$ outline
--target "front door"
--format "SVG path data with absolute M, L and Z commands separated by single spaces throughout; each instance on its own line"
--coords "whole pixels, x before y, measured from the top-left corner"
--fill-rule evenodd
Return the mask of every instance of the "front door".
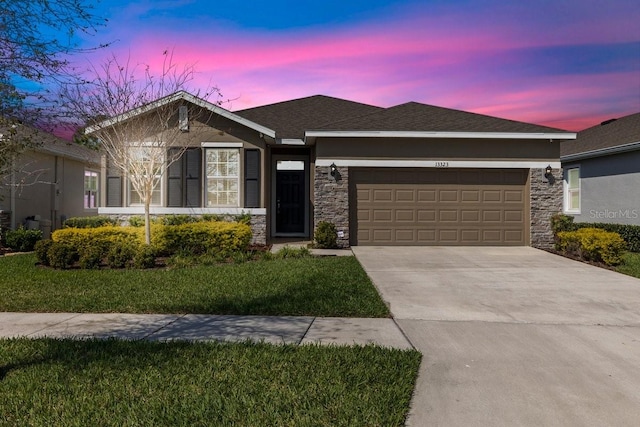
M 284 236 L 304 236 L 307 231 L 307 207 L 308 203 L 307 178 L 307 161 L 294 159 L 275 160 L 275 196 L 273 206 L 275 213 L 274 217 L 275 235 Z

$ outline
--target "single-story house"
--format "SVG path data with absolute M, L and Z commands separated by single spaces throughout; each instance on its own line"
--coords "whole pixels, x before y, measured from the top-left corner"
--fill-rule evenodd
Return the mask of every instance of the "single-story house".
M 552 128 L 412 102 L 389 108 L 384 108 L 326 96 L 313 96 L 232 112 L 184 92 L 177 92 L 146 107 L 106 121 L 112 124 L 172 103 L 176 104 L 176 116 L 181 104 L 195 105 L 212 113 L 206 123 L 197 124 L 209 128 L 162 177 L 151 214 L 251 214 L 255 242 L 264 244 L 280 237 L 312 238 L 315 226 L 321 221 L 329 221 L 337 226 L 339 246 L 360 245 L 529 245 L 546 248 L 552 245 L 549 217 L 562 210 L 562 172 L 560 168 L 560 141 L 574 139 L 576 134 Z M 105 166 L 102 170 L 100 214 L 122 217 L 143 214 L 143 208 L 125 177 Z M 187 127 L 182 116 L 172 125 Z
M 609 120 L 579 132 L 575 140 L 562 142 L 561 147 L 561 160 L 564 171 L 564 196 L 563 207 L 564 213 L 574 216 L 576 222 L 595 222 L 640 225 L 640 112 L 620 118 Z
M 101 157 L 98 152 L 64 140 L 45 132 L 28 130 L 36 143 L 35 148 L 25 151 L 16 159 L 9 175 L 4 177 L 0 189 L 0 219 L 2 228 L 15 229 L 22 225 L 31 228 L 41 228 L 45 234 L 60 227 L 66 218 L 84 216 L 97 215 L 100 195 L 98 178 L 101 170 Z

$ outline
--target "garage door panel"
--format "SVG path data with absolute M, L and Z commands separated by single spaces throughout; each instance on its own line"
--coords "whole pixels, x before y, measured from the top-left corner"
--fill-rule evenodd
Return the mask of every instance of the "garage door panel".
M 415 222 L 416 212 L 415 210 L 409 209 L 399 209 L 395 211 L 395 221 L 398 222 L 411 222 L 411 223 Z
M 374 203 L 383 202 L 389 202 L 393 201 L 393 191 L 390 189 L 374 189 L 373 192 L 373 196 L 372 200 Z
M 357 200 L 353 218 L 356 223 L 355 244 L 416 245 L 524 245 L 529 234 L 525 232 L 528 222 L 528 214 L 526 210 L 528 170 L 467 170 L 413 169 L 409 170 L 367 169 L 354 168 L 350 170 L 350 180 Z
M 392 220 L 393 215 L 393 211 L 389 209 L 390 210 L 384 210 L 376 209 L 378 210 L 373 210 L 373 222 L 391 222 Z

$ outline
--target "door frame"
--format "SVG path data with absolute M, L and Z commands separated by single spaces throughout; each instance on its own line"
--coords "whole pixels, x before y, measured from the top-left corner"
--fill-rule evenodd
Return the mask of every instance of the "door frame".
M 272 213 L 270 223 L 272 232 L 271 233 L 272 237 L 309 237 L 310 207 L 310 160 L 309 155 L 279 154 L 273 154 L 271 161 L 271 196 L 270 208 Z M 300 233 L 278 233 L 276 230 L 277 200 L 276 187 L 277 165 L 278 161 L 304 161 L 304 203 L 303 207 L 304 221 L 304 232 Z

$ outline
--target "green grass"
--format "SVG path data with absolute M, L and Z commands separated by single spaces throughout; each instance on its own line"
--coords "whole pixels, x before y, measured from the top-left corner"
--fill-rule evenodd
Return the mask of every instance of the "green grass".
M 359 347 L 280 346 L 244 343 L 235 344 L 174 342 L 170 343 L 90 340 L 84 341 L 42 339 L 38 340 L 13 339 L 0 342 L 0 425 L 63 426 L 148 426 L 154 425 L 277 426 L 401 426 L 405 421 L 421 357 L 418 352 L 387 349 L 373 346 Z
M 623 255 L 623 263 L 617 267 L 616 266 L 616 271 L 625 274 L 638 278 L 640 278 L 640 253 L 628 252 Z
M 37 260 L 33 254 L 0 257 L 0 311 L 37 312 L 113 312 L 136 313 L 189 313 L 212 314 L 340 316 L 349 317 L 389 317 L 388 310 L 355 257 L 331 257 L 275 260 L 170 269 L 142 270 L 56 270 L 35 266 Z

